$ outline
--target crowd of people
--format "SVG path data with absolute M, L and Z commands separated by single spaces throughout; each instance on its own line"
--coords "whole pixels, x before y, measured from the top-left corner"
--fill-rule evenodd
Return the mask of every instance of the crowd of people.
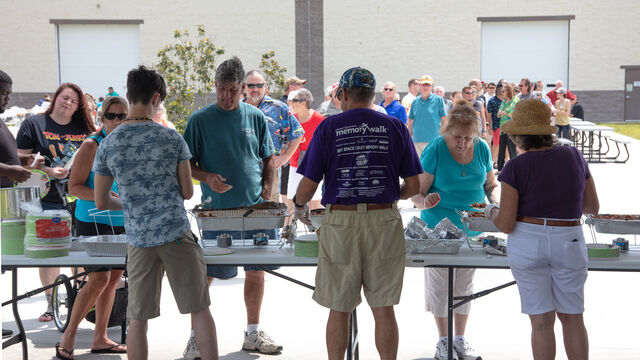
M 474 79 L 446 99 L 445 90 L 428 75 L 408 81 L 409 93 L 400 100 L 396 84 L 388 80 L 382 87 L 382 101 L 375 103 L 376 77 L 369 71 L 359 67 L 348 69 L 339 80 L 326 89 L 324 102 L 313 110 L 314 98 L 303 79 L 292 77 L 285 81 L 285 93 L 278 101 L 270 96 L 264 74 L 257 70 L 246 71 L 236 56 L 219 65 L 215 74 L 216 101 L 190 115 L 183 136 L 173 129 L 162 104 L 168 92 L 163 78 L 154 70 L 141 66 L 128 72 L 126 100 L 112 89 L 97 102 L 73 83 L 62 84 L 50 99 L 46 112 L 25 119 L 15 140 L 1 123 L 2 152 L 12 156 L 0 158 L 2 186 L 26 180 L 31 166 L 40 167 L 59 185 L 68 179 L 68 193 L 77 197 L 74 216 L 76 235 L 127 233 L 128 315 L 131 319 L 127 344 L 119 344 L 107 338 L 106 329 L 115 291 L 124 269 L 108 267 L 91 273 L 87 284 L 73 306 L 70 322 L 54 350 L 58 359 L 74 359 L 74 341 L 79 323 L 95 304 L 97 315 L 91 353 L 127 353 L 131 359 L 147 359 L 146 321 L 159 315 L 161 281 L 165 272 L 181 313 L 191 313 L 192 327 L 183 356 L 186 360 L 218 358 L 215 324 L 210 312 L 209 285 L 215 280 L 237 277 L 237 266 L 206 265 L 201 249 L 190 229 L 183 202 L 193 196 L 192 178 L 200 181 L 203 206 L 215 210 L 255 205 L 267 201 L 285 202 L 299 221 L 310 226 L 310 209 L 327 208 L 319 238 L 319 256 L 313 300 L 330 309 L 326 341 L 329 359 L 343 359 L 347 347 L 349 315 L 359 303 L 362 288 L 375 317 L 376 346 L 382 359 L 396 359 L 399 335 L 394 310 L 400 299 L 405 259 L 403 225 L 396 201 L 410 198 L 430 228 L 446 217 L 462 228 L 457 212 L 488 201 L 486 216 L 509 236 L 509 261 L 522 298 L 522 312 L 531 316 L 534 357 L 546 360 L 554 349 L 553 324 L 556 314 L 565 328 L 565 345 L 569 358 L 583 359 L 588 347 L 581 297 L 586 276 L 586 253 L 581 227 L 576 222 L 584 212 L 598 213 L 598 199 L 586 162 L 574 148 L 555 146 L 554 136 L 565 136 L 570 116 L 583 116 L 577 98 L 558 81 L 556 88 L 545 95 L 542 83 L 523 78 L 517 86 L 502 80 L 491 84 Z M 433 314 L 440 338 L 436 342 L 436 359 L 481 359 L 464 336 L 471 303 L 455 308 L 453 349 L 448 348 L 447 297 L 448 273 L 439 269 L 425 269 L 426 309 Z M 245 265 L 244 297 L 247 322 L 242 349 L 269 354 L 281 352 L 284 347 L 269 336 L 259 323 L 265 286 L 263 269 Z M 536 233 L 538 243 L 569 248 L 536 260 L 539 268 L 526 267 L 528 246 Z M 536 182 L 529 169 L 539 162 L 576 180 L 577 185 L 565 190 L 558 177 Z M 459 269 L 454 272 L 454 296 L 472 294 L 474 269 Z M 64 188 L 56 186 L 40 201 L 43 209 L 63 209 Z M 551 192 L 566 199 L 566 209 L 540 208 L 534 199 Z M 11 92 L 11 77 L 0 71 L 0 111 L 4 110 Z M 60 269 L 40 269 L 42 286 L 53 283 Z M 114 222 L 89 216 L 93 208 L 108 210 Z M 271 239 L 280 237 L 278 228 L 244 232 L 244 237 L 266 232 Z M 48 307 L 40 321 L 51 321 L 51 294 L 46 292 Z M 220 231 L 203 231 L 204 239 L 216 239 Z M 575 261 L 567 265 L 560 260 L 570 255 Z M 43 159 L 29 166 L 38 152 Z M 551 265 L 551 273 L 540 270 Z

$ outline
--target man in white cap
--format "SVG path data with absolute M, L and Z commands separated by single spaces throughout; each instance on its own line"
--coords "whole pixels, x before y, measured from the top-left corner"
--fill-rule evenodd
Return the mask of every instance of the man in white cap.
M 420 78 L 421 92 L 421 96 L 416 98 L 413 102 L 409 113 L 407 125 L 412 137 L 417 152 L 419 156 L 429 143 L 439 135 L 440 131 L 440 127 L 444 125 L 446 121 L 447 112 L 444 100 L 432 92 L 433 80 L 430 75 L 425 75 Z

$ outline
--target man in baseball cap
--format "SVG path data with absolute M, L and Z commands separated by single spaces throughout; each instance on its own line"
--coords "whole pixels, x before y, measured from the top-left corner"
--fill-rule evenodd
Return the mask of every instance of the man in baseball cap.
M 397 200 L 410 198 L 419 191 L 420 184 L 418 176 L 422 169 L 407 128 L 397 119 L 369 108 L 375 94 L 375 78 L 370 71 L 358 67 L 347 70 L 341 77 L 335 96 L 341 100 L 342 113 L 328 117 L 319 124 L 297 172 L 304 176 L 293 199 L 296 218 L 310 226 L 308 203 L 322 179 L 326 182 L 321 202 L 326 208 L 322 229 L 317 235 L 320 246 L 313 299 L 321 305 L 330 309 L 326 339 L 329 360 L 344 359 L 348 338 L 349 315 L 361 301 L 360 294 L 363 289 L 376 321 L 376 347 L 382 360 L 396 358 L 398 347 L 398 329 L 393 308 L 399 301 L 404 272 L 405 252 L 402 220 L 397 208 Z M 400 186 L 399 177 L 404 178 L 405 184 Z
M 411 107 L 408 117 L 407 125 L 412 137 L 419 157 L 429 143 L 439 135 L 441 126 L 446 122 L 446 117 L 447 113 L 445 103 L 443 99 L 432 92 L 433 78 L 428 75 L 424 75 L 420 78 L 421 90 L 421 96 L 415 99 Z
M 301 79 L 295 76 L 294 76 L 287 78 L 284 84 L 284 88 L 285 92 L 284 94 L 279 100 L 286 104 L 288 99 L 288 96 L 291 91 L 297 90 L 303 87 L 303 85 L 307 83 L 307 79 Z

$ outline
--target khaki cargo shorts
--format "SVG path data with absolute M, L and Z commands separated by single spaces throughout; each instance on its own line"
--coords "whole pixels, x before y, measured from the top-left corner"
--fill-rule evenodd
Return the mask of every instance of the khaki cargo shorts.
M 392 306 L 399 303 L 402 287 L 405 262 L 405 246 L 402 219 L 395 203 L 391 209 L 367 210 L 365 204 L 358 204 L 358 211 L 332 211 L 329 204 L 318 236 L 319 242 L 319 255 L 315 283 L 316 287 L 312 298 L 321 305 L 336 311 L 351 312 L 361 301 L 360 291 L 363 287 L 368 304 L 372 307 Z
M 197 243 L 191 232 L 187 231 L 175 241 L 159 246 L 143 248 L 127 245 L 127 265 L 129 288 L 127 314 L 132 320 L 146 320 L 160 316 L 160 300 L 162 280 L 165 271 L 179 310 L 183 314 L 198 312 L 210 306 L 210 300 L 208 286 L 206 279 L 206 265 L 201 248 Z

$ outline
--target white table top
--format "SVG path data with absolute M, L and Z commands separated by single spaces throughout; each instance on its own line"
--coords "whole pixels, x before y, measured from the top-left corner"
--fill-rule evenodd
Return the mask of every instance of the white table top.
M 286 245 L 281 249 L 277 246 L 258 247 L 250 246 L 232 246 L 233 254 L 214 256 L 205 256 L 206 262 L 210 264 L 229 265 L 270 265 L 293 266 L 315 266 L 318 258 L 307 258 L 294 256 L 292 248 Z M 458 254 L 407 254 L 406 267 L 421 267 L 434 266 L 441 267 L 454 266 L 478 268 L 508 268 L 507 256 L 489 256 L 477 246 L 473 251 L 464 243 Z M 43 259 L 26 258 L 22 255 L 2 255 L 2 266 L 29 267 L 108 266 L 122 266 L 125 262 L 125 257 L 90 257 L 83 251 L 73 251 L 69 256 Z M 589 270 L 632 271 L 640 271 L 640 249 L 634 249 L 621 255 L 617 260 L 589 260 Z
M 596 125 L 595 123 L 588 121 L 581 120 L 579 119 L 571 118 L 570 120 L 570 124 L 573 125 L 578 125 L 582 126 L 582 125 L 586 126 L 587 125 L 592 125 L 590 126 Z
M 588 125 L 574 124 L 570 124 L 570 127 L 575 130 L 584 131 L 612 131 L 615 129 L 614 128 L 606 126 L 596 125 Z

